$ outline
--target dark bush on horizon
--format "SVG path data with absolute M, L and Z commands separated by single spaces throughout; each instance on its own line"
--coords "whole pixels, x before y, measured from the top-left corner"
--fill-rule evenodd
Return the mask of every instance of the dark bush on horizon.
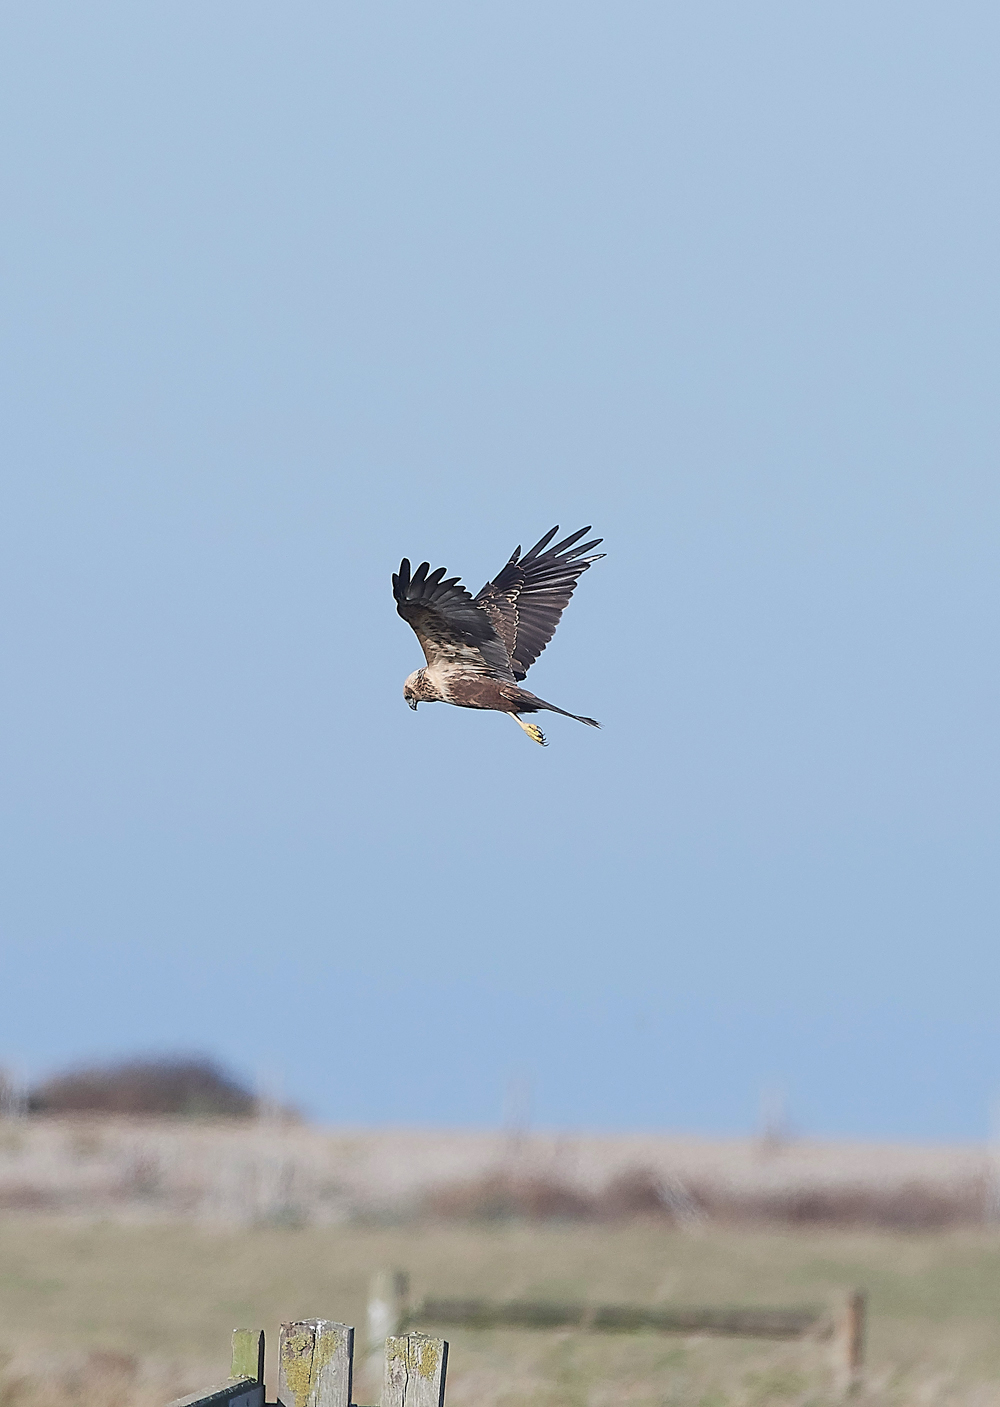
M 130 1116 L 151 1116 L 248 1118 L 258 1113 L 258 1099 L 249 1089 L 208 1058 L 131 1059 L 74 1069 L 50 1078 L 29 1091 L 27 1106 L 29 1113 L 54 1115 L 91 1114 Z

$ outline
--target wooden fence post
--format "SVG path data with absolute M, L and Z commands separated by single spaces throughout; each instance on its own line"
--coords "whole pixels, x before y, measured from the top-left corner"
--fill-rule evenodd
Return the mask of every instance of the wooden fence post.
M 386 1338 L 398 1335 L 404 1331 L 409 1299 L 409 1277 L 406 1272 L 398 1270 L 383 1270 L 376 1274 L 371 1281 L 367 1311 L 367 1346 L 369 1354 L 378 1356 L 380 1366 Z
M 385 1346 L 385 1371 L 381 1407 L 443 1407 L 448 1353 L 448 1343 L 442 1339 L 435 1339 L 421 1333 L 414 1332 L 406 1335 L 388 1337 Z
M 331 1321 L 317 1319 L 283 1324 L 280 1331 L 277 1401 L 284 1407 L 350 1407 L 352 1381 L 354 1330 L 349 1326 Z
M 231 1374 L 225 1383 L 206 1387 L 199 1392 L 175 1400 L 169 1407 L 264 1407 L 265 1392 L 264 1379 L 264 1332 L 238 1329 L 233 1332 Z
M 230 1378 L 235 1379 L 250 1378 L 262 1385 L 264 1381 L 264 1369 L 265 1337 L 263 1331 L 242 1330 L 238 1329 L 233 1331 L 232 1340 L 232 1357 Z
M 864 1291 L 856 1289 L 848 1293 L 842 1308 L 837 1333 L 835 1337 L 839 1371 L 845 1392 L 852 1393 L 860 1386 L 864 1357 L 866 1321 L 866 1296 Z
M 402 1270 L 382 1270 L 373 1277 L 370 1286 L 367 1310 L 365 1375 L 366 1387 L 374 1397 L 382 1387 L 385 1344 L 387 1339 L 405 1332 L 409 1301 L 409 1275 Z

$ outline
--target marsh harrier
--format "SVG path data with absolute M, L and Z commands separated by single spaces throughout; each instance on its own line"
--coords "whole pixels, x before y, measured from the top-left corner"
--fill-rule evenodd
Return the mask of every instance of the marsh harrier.
M 559 529 L 554 527 L 522 557 L 518 547 L 500 573 L 473 598 L 456 577 L 446 578 L 444 566 L 432 572 L 426 561 L 414 571 L 405 557 L 392 581 L 398 614 L 413 628 L 424 652 L 427 664 L 405 680 L 403 696 L 415 711 L 419 703 L 441 701 L 459 706 L 510 714 L 533 741 L 545 746 L 545 738 L 538 725 L 524 721 L 521 715 L 550 711 L 598 728 L 597 721 L 561 710 L 518 685 L 549 642 L 583 571 L 606 554 L 589 554 L 602 538 L 575 546 L 590 529 L 583 528 L 549 549 L 548 545 Z

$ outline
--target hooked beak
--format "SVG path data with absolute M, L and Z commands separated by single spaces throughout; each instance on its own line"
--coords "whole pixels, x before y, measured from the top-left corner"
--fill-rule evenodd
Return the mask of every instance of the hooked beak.
M 416 712 L 418 705 L 418 700 L 411 697 L 407 698 L 407 702 L 412 710 Z

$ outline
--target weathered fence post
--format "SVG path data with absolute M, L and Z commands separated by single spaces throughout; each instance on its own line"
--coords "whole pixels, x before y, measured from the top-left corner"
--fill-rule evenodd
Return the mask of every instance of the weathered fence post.
M 385 1346 L 385 1371 L 381 1407 L 443 1407 L 448 1353 L 448 1343 L 442 1339 L 436 1339 L 415 1331 L 409 1334 L 388 1337 Z
M 367 1325 L 365 1371 L 366 1386 L 373 1396 L 381 1389 L 383 1378 L 383 1364 L 386 1340 L 405 1332 L 409 1301 L 409 1275 L 402 1270 L 381 1270 L 371 1280 L 367 1310 Z
M 264 1381 L 264 1333 L 259 1331 L 235 1330 L 232 1337 L 232 1356 L 230 1377 L 226 1383 L 207 1387 L 201 1391 L 173 1401 L 168 1407 L 264 1407 L 265 1392 Z
M 238 1329 L 233 1331 L 232 1340 L 232 1357 L 230 1378 L 235 1379 L 250 1378 L 263 1385 L 264 1377 L 265 1337 L 263 1331 Z
M 354 1336 L 353 1328 L 336 1322 L 318 1319 L 282 1324 L 280 1332 L 277 1401 L 284 1407 L 350 1407 L 351 1397 Z
M 866 1296 L 864 1291 L 856 1289 L 848 1293 L 842 1307 L 834 1339 L 837 1357 L 837 1367 L 845 1393 L 853 1393 L 860 1385 L 864 1357 L 866 1320 Z
M 381 1364 L 385 1341 L 389 1337 L 397 1336 L 404 1330 L 409 1298 L 409 1275 L 402 1270 L 383 1270 L 376 1274 L 371 1281 L 367 1311 L 367 1348 L 370 1355 L 377 1355 Z

